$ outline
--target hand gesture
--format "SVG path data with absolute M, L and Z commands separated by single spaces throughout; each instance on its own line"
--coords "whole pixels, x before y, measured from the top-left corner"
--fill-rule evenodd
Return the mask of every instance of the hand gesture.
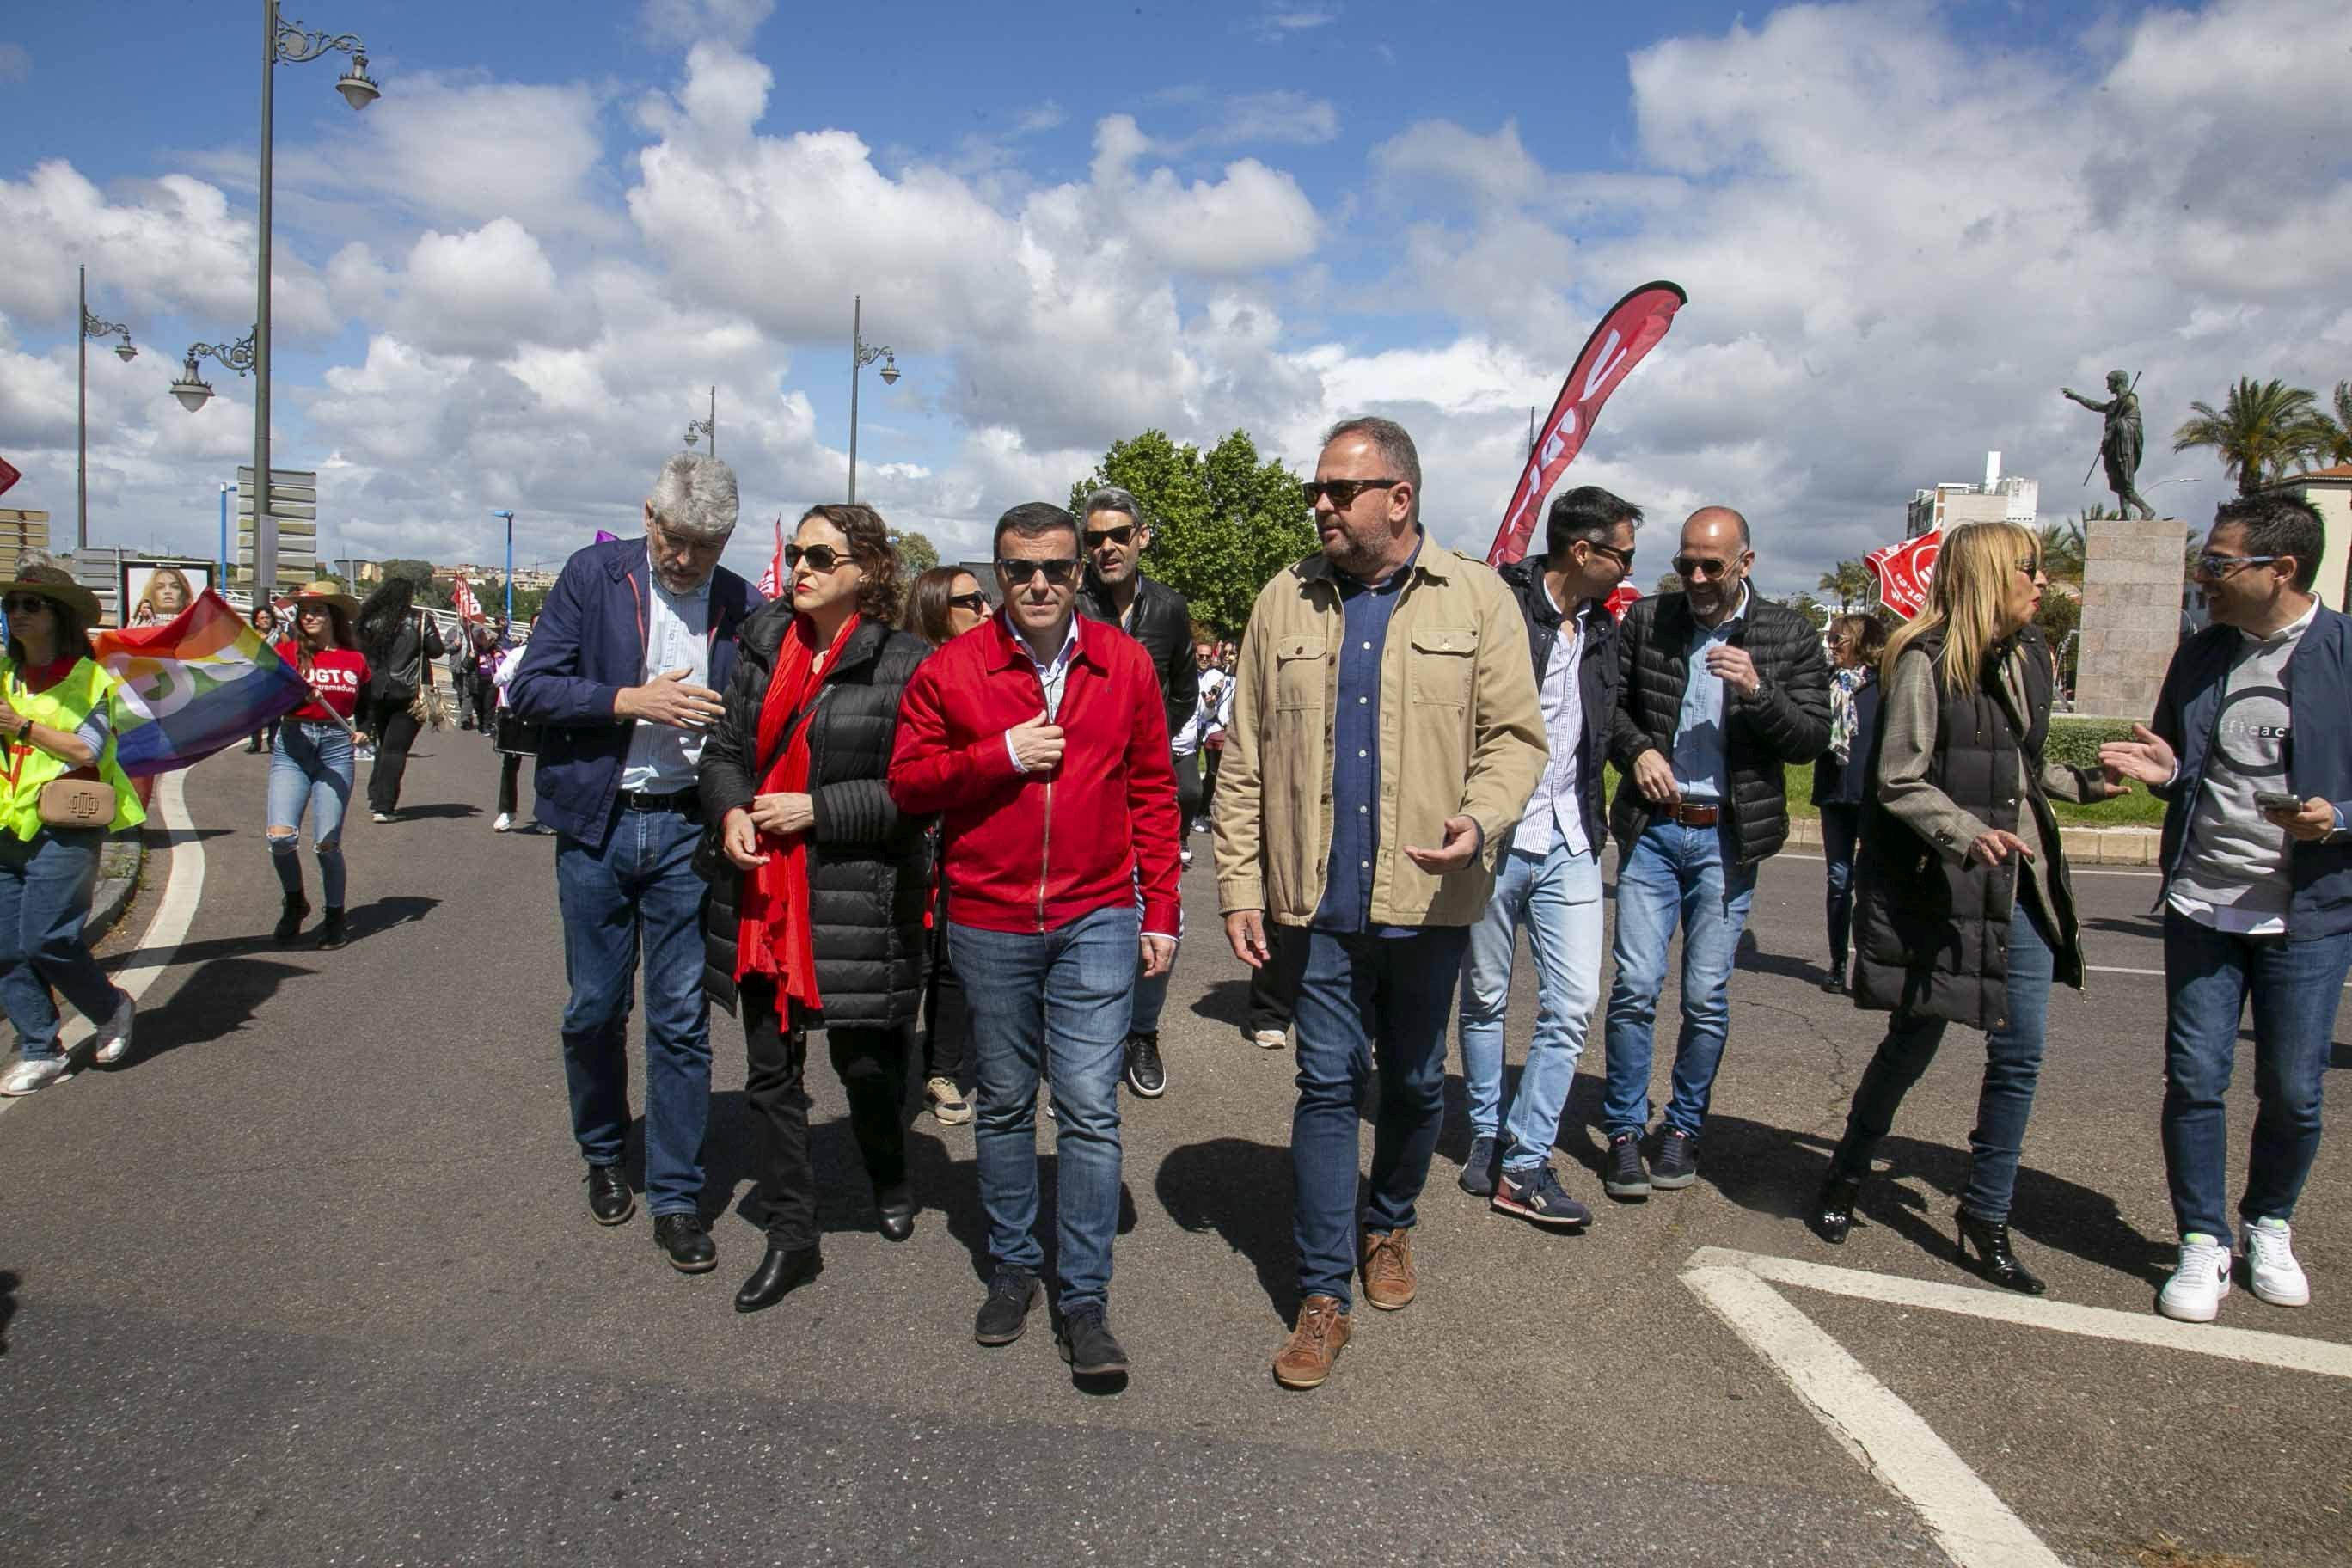
M 1656 805 L 1672 805 L 1677 802 L 1680 795 L 1670 765 L 1662 752 L 1654 748 L 1642 753 L 1634 762 L 1633 774 L 1635 786 L 1644 799 Z
M 2170 746 L 2144 723 L 2133 725 L 2134 740 L 2105 742 L 2100 747 L 2098 761 L 2111 784 L 2128 779 L 2153 785 L 2163 785 L 2172 779 L 2177 770 L 2178 761 Z
M 1032 773 L 1049 770 L 1060 764 L 1065 750 L 1064 730 L 1051 721 L 1042 708 L 1035 717 L 1008 731 L 1008 740 L 1024 772 Z
M 1743 648 L 1726 644 L 1711 647 L 1706 654 L 1706 666 L 1710 672 L 1742 696 L 1752 696 L 1761 686 L 1760 677 L 1748 652 Z
M 1996 828 L 1981 833 L 1970 843 L 1968 858 L 1988 867 L 1997 866 L 2013 855 L 2029 861 L 2032 858 L 2031 852 L 2021 839 L 2013 834 Z
M 721 822 L 721 844 L 727 858 L 739 868 L 748 871 L 764 864 L 768 858 L 758 847 L 758 831 L 748 813 L 741 807 L 730 808 Z
M 1458 816 L 1447 819 L 1444 825 L 1444 838 L 1441 847 L 1433 850 L 1406 847 L 1403 853 L 1422 870 L 1432 875 L 1442 876 L 1468 866 L 1476 854 L 1479 840 L 1476 824 L 1469 816 Z
M 2301 841 L 2316 841 L 2328 836 L 2335 828 L 2335 814 L 2333 805 L 2322 797 L 2313 796 L 2305 800 L 2300 808 L 2267 810 L 2262 814 L 2267 821 L 2283 829 L 2293 838 Z
M 665 671 L 642 686 L 622 689 L 616 695 L 615 716 L 681 728 L 702 728 L 723 716 L 723 705 L 718 692 L 683 679 L 690 672 L 686 666 Z
M 1271 960 L 1271 951 L 1265 927 L 1263 911 L 1256 910 L 1234 910 L 1225 916 L 1225 926 L 1229 942 L 1236 958 L 1254 968 L 1261 968 Z
M 1147 933 L 1140 937 L 1140 952 L 1143 976 L 1154 977 L 1165 974 L 1171 970 L 1177 949 L 1177 942 L 1170 938 Z
M 814 825 L 813 798 L 807 794 L 782 792 L 756 795 L 749 809 L 751 820 L 762 832 L 779 838 L 811 828 Z

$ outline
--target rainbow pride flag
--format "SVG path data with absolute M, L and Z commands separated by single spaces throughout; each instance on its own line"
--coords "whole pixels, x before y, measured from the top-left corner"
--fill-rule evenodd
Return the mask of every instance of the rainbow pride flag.
M 185 767 L 238 742 L 310 700 L 308 685 L 218 593 L 209 589 L 170 622 L 150 626 L 102 630 L 93 637 L 95 659 L 121 681 L 110 711 L 119 764 L 131 777 L 150 776 Z

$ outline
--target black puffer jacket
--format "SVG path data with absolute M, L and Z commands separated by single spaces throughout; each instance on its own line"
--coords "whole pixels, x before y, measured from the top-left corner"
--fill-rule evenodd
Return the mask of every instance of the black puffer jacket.
M 1150 654 L 1162 698 L 1170 734 L 1171 738 L 1194 719 L 1199 699 L 1197 666 L 1195 662 L 1189 605 L 1183 595 L 1171 587 L 1139 574 L 1137 596 L 1128 624 L 1121 627 Z M 1089 568 L 1076 603 L 1077 611 L 1088 618 L 1117 626 L 1121 623 L 1107 590 Z
M 806 856 L 817 984 L 828 1025 L 869 1027 L 905 1026 L 919 1012 L 925 947 L 922 921 L 929 879 L 923 819 L 902 817 L 885 788 L 902 689 L 930 649 L 920 638 L 870 620 L 858 626 L 824 680 L 806 727 L 814 824 Z M 707 826 L 695 865 L 713 888 L 707 912 L 704 988 L 714 1002 L 733 1010 L 741 874 L 725 857 L 718 837 L 726 812 L 752 801 L 765 760 L 754 756 L 761 710 L 793 613 L 789 601 L 773 601 L 745 623 L 721 720 L 705 744 L 698 788 Z
M 1595 610 L 1581 647 L 1576 682 L 1583 715 L 1579 759 L 1580 807 L 1588 841 L 1598 853 L 1604 828 L 1604 772 L 1622 673 L 1617 650 L 1615 620 L 1603 610 Z M 1559 630 L 1564 617 L 1555 609 L 1544 584 L 1541 559 L 1529 559 L 1499 567 L 1497 573 L 1517 599 L 1525 621 L 1539 699 L 1553 655 L 1559 651 Z M 1507 854 L 1517 828 L 1501 848 Z M 1578 605 L 1571 613 L 1581 613 L 1585 606 Z
M 1828 669 L 1817 628 L 1805 616 L 1764 599 L 1750 587 L 1746 614 L 1728 640 L 1749 654 L 1764 683 L 1753 697 L 1724 693 L 1729 795 L 1726 841 L 1738 865 L 1752 865 L 1779 851 L 1789 834 L 1784 766 L 1810 764 L 1826 750 L 1829 742 Z M 1611 816 L 1611 829 L 1624 854 L 1651 820 L 1650 808 L 1632 781 L 1633 763 L 1654 748 L 1671 756 L 1686 681 L 1689 650 L 1696 624 L 1684 594 L 1643 598 L 1630 608 L 1619 628 L 1622 684 L 1611 753 L 1622 775 Z

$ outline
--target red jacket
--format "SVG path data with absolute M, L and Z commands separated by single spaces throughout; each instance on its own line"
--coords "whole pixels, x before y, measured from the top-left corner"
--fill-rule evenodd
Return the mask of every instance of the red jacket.
M 947 644 L 919 668 L 904 693 L 888 780 L 888 793 L 903 814 L 941 814 L 948 918 L 978 930 L 1040 932 L 1136 898 L 1136 871 L 1140 867 L 1143 931 L 1172 935 L 1179 931 L 1179 819 L 1173 772 L 1156 669 L 1144 647 L 1115 627 L 1081 617 L 1056 718 L 1066 733 L 1065 757 L 1055 770 L 1024 774 L 1014 767 L 1005 732 L 1034 718 L 1045 705 L 1037 667 L 999 616 Z

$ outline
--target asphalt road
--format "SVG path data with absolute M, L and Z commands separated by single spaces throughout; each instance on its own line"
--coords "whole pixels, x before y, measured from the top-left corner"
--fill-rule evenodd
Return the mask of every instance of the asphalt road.
M 1357 1338 L 1321 1392 L 1286 1395 L 1266 1373 L 1291 1303 L 1287 1147 L 1290 1059 L 1241 1039 L 1242 971 L 1203 934 L 1182 953 L 1164 1033 L 1169 1096 L 1126 1106 L 1127 1196 L 1112 1312 L 1136 1371 L 1117 1392 L 1076 1386 L 1042 1331 L 993 1352 L 970 1342 L 983 1267 L 969 1130 L 914 1125 L 919 1235 L 897 1248 L 876 1237 L 837 1084 L 813 1068 L 827 1272 L 773 1311 L 739 1318 L 729 1297 L 755 1259 L 740 1030 L 719 1016 L 710 1189 L 720 1268 L 688 1279 L 659 1260 L 645 1217 L 609 1232 L 587 1220 L 554 1032 L 563 993 L 550 837 L 489 833 L 494 764 L 477 736 L 429 738 L 400 821 L 350 829 L 353 945 L 331 955 L 268 946 L 278 895 L 261 841 L 262 761 L 233 753 L 194 770 L 186 795 L 206 863 L 194 924 L 143 1007 L 134 1053 L 0 1114 L 0 1448 L 8 1458 L 0 1563 L 1255 1562 L 1945 1563 L 1937 1537 L 1682 1279 L 1696 1249 L 1719 1247 L 1962 1287 L 1948 1229 L 1981 1058 L 1964 1030 L 1912 1098 L 1848 1247 L 1823 1247 L 1800 1223 L 1878 1023 L 1820 992 L 1819 862 L 1784 858 L 1763 878 L 1697 1184 L 1631 1207 L 1598 1193 L 1598 1027 L 1560 1139 L 1564 1181 L 1600 1211 L 1590 1234 L 1560 1237 L 1494 1215 L 1452 1185 L 1467 1142 L 1458 1088 L 1416 1240 L 1422 1295 L 1405 1313 L 1359 1312 Z M 2352 1390 L 2341 1377 L 1793 1288 L 1782 1294 L 1920 1420 L 2064 1563 L 2352 1560 Z M 2146 1317 L 2172 1251 L 2158 1139 L 2162 980 L 2107 972 L 2058 1002 L 2015 1215 L 2021 1252 L 2062 1300 Z M 2305 1193 L 2297 1239 L 2318 1299 L 2300 1313 L 2231 1296 L 2225 1326 L 2352 1343 L 2352 1147 L 2339 1133 Z M 2146 877 L 2084 877 L 2095 964 L 2158 970 Z M 162 856 L 109 950 L 127 957 L 143 941 L 171 857 Z M 1207 854 L 1186 879 L 1192 930 L 1216 929 Z M 1523 1047 L 1533 1005 L 1524 973 L 1510 1038 Z

